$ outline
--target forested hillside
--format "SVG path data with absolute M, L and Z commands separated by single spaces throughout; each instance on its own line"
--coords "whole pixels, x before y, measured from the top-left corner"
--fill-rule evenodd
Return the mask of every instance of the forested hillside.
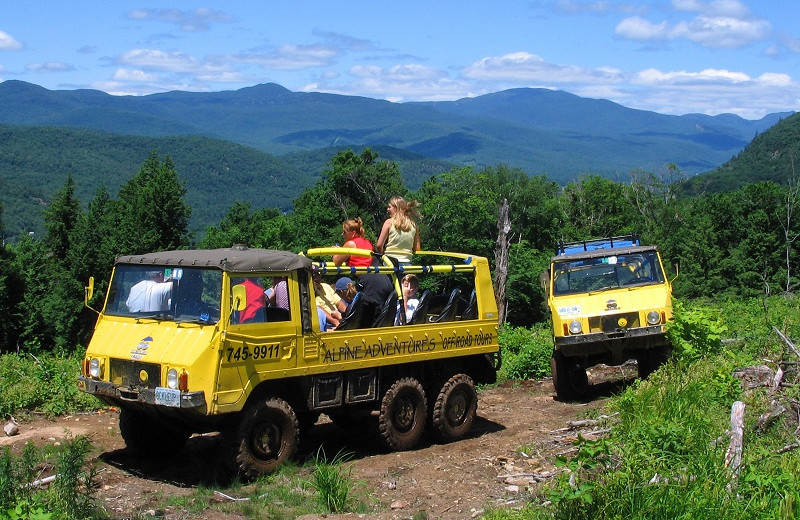
M 694 193 L 703 192 L 715 193 L 739 189 L 748 184 L 763 181 L 771 181 L 785 186 L 793 179 L 796 185 L 800 178 L 800 114 L 794 114 L 778 122 L 775 126 L 756 136 L 753 140 L 743 151 L 721 166 L 706 174 L 698 176 L 688 183 L 689 191 Z
M 152 137 L 195 135 L 227 140 L 277 155 L 331 148 L 341 149 L 388 146 L 434 159 L 478 168 L 503 164 L 522 169 L 529 175 L 543 174 L 563 185 L 588 172 L 616 179 L 635 169 L 654 170 L 666 163 L 674 163 L 690 175 L 709 171 L 739 152 L 756 134 L 772 126 L 780 115 L 772 114 L 753 122 L 730 114 L 714 116 L 695 114 L 672 116 L 628 108 L 606 100 L 589 99 L 546 89 L 517 89 L 449 102 L 421 103 L 396 103 L 362 97 L 290 91 L 276 84 L 266 84 L 225 92 L 172 92 L 140 96 L 114 96 L 91 90 L 53 91 L 17 80 L 0 83 L 0 124 L 65 126 Z
M 194 209 L 190 227 L 200 236 L 206 226 L 216 224 L 235 201 L 250 203 L 255 207 L 269 207 L 290 212 L 294 199 L 307 187 L 313 185 L 339 150 L 335 149 L 322 149 L 309 152 L 299 152 L 280 157 L 226 141 L 197 136 L 182 136 L 155 138 L 115 134 L 60 127 L 35 127 L 0 125 L 0 202 L 4 208 L 4 223 L 7 237 L 13 239 L 20 233 L 44 231 L 43 212 L 70 173 L 76 181 L 76 198 L 86 206 L 102 184 L 114 193 L 137 172 L 140 165 L 153 150 L 170 156 L 177 165 L 179 176 L 186 181 L 188 203 Z M 433 175 L 451 169 L 451 164 L 388 147 L 376 147 L 375 151 L 383 158 L 396 161 L 401 165 L 407 185 L 415 189 Z

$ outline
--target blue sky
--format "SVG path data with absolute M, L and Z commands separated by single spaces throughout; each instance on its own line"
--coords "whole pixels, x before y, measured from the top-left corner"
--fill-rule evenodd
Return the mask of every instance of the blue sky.
M 669 114 L 702 113 L 708 114 L 733 113 L 754 120 L 771 112 L 800 111 L 800 3 L 793 0 L 667 0 L 637 1 L 593 0 L 402 0 L 386 1 L 276 0 L 228 0 L 224 2 L 121 0 L 0 0 L 0 80 L 18 79 L 53 89 L 95 88 L 116 95 L 141 95 L 173 90 L 204 91 L 232 90 L 273 81 L 293 91 L 316 91 L 397 101 L 451 100 L 521 87 L 540 87 L 563 90 L 585 97 L 608 99 L 629 107 Z

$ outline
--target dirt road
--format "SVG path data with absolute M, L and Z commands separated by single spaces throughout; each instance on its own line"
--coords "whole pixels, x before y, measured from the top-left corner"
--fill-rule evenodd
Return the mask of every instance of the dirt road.
M 362 482 L 380 510 L 365 516 L 371 519 L 439 518 L 443 520 L 477 518 L 487 507 L 511 505 L 523 499 L 527 487 L 537 480 L 549 478 L 557 470 L 551 465 L 555 454 L 569 451 L 579 430 L 565 430 L 568 421 L 583 418 L 590 410 L 601 408 L 608 395 L 617 391 L 635 375 L 635 367 L 610 367 L 589 372 L 592 385 L 591 401 L 576 403 L 566 403 L 555 400 L 550 380 L 512 382 L 479 392 L 478 419 L 469 437 L 455 443 L 440 445 L 425 441 L 417 450 L 384 454 L 369 438 L 357 438 L 322 418 L 302 444 L 298 459 L 303 460 L 314 455 L 321 445 L 331 457 L 341 449 L 352 454 L 352 477 Z M 111 409 L 99 413 L 62 417 L 55 421 L 40 419 L 20 423 L 20 436 L 0 438 L 0 446 L 12 444 L 17 449 L 27 441 L 43 444 L 61 442 L 66 435 L 87 435 L 92 442 L 100 468 L 98 499 L 115 518 L 124 519 L 155 510 L 160 517 L 172 520 L 197 518 L 198 514 L 165 505 L 165 497 L 172 495 L 193 495 L 198 486 L 213 486 L 225 477 L 220 473 L 219 437 L 214 434 L 192 437 L 184 450 L 165 460 L 144 460 L 131 457 L 126 451 L 118 427 L 118 414 Z M 207 509 L 201 517 L 214 520 L 245 518 Z M 310 520 L 323 517 L 305 516 L 303 520 Z M 340 518 L 357 518 L 350 514 Z M 327 514 L 328 520 L 338 517 Z

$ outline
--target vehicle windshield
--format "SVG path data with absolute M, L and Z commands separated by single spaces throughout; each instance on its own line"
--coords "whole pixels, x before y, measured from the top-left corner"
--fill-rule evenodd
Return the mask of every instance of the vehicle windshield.
M 605 257 L 553 262 L 553 292 L 555 296 L 598 291 L 643 285 L 651 285 L 664 283 L 664 275 L 661 268 L 657 251 L 648 251 L 629 254 L 612 255 Z
M 174 268 L 167 267 L 117 264 L 111 282 L 105 314 L 162 320 L 173 320 L 181 322 L 215 323 L 219 320 L 222 280 L 221 270 L 188 267 Z

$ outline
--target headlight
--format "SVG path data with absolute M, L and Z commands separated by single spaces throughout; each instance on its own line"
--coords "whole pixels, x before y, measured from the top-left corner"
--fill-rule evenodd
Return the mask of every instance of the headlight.
M 101 378 L 101 364 L 99 358 L 92 358 L 89 363 L 89 367 L 88 371 L 90 376 L 94 378 Z
M 178 386 L 178 374 L 177 370 L 173 368 L 168 371 L 166 380 L 168 388 L 172 389 L 176 389 Z
M 578 320 L 572 320 L 569 324 L 569 330 L 571 334 L 578 334 L 582 332 L 582 326 L 580 321 Z
M 647 322 L 651 325 L 655 325 L 660 323 L 661 321 L 660 315 L 658 312 L 654 311 L 649 311 L 647 315 Z

